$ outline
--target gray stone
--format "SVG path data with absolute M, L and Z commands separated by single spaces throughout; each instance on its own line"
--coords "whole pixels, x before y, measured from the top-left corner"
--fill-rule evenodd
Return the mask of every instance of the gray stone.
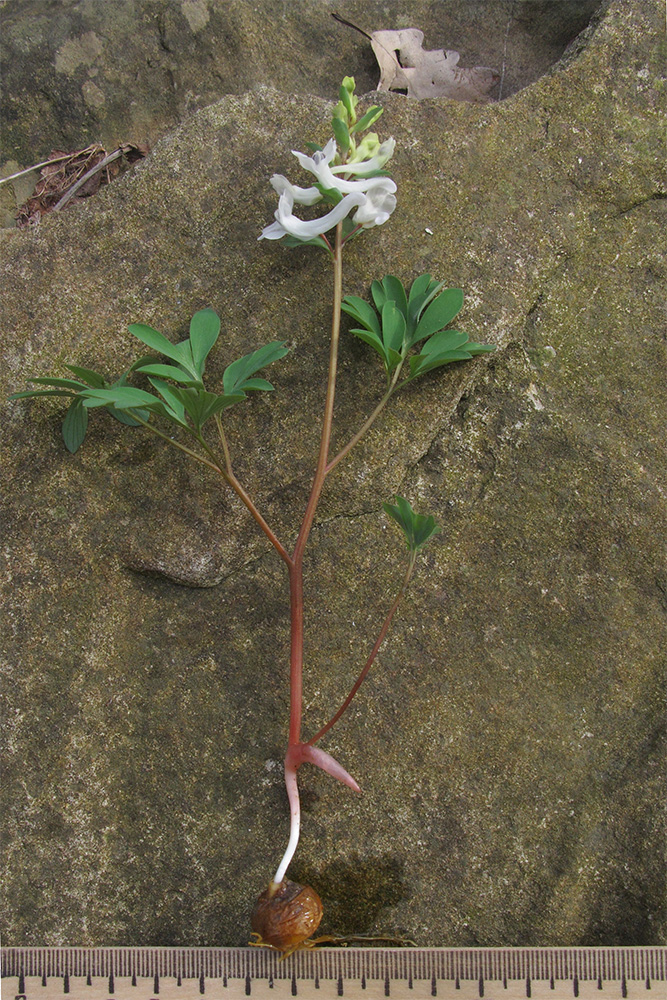
M 498 352 L 436 375 L 404 391 L 327 485 L 307 555 L 306 731 L 314 731 L 336 708 L 366 656 L 402 571 L 403 545 L 379 509 L 397 490 L 442 523 L 377 662 L 350 711 L 324 743 L 363 785 L 360 797 L 306 767 L 300 773 L 306 817 L 292 876 L 315 886 L 325 900 L 325 931 L 404 934 L 422 945 L 649 944 L 664 941 L 663 704 L 667 600 L 665 479 L 664 150 L 661 128 L 661 13 L 643 0 L 616 0 L 567 62 L 501 104 L 481 106 L 383 95 L 380 133 L 395 136 L 398 207 L 388 224 L 354 242 L 346 253 L 345 291 L 362 295 L 387 270 L 408 282 L 426 270 L 467 293 L 461 324 L 473 339 L 497 343 Z M 2 906 L 5 944 L 237 945 L 247 941 L 249 910 L 281 855 L 288 817 L 280 769 L 287 733 L 288 610 L 283 567 L 242 509 L 217 482 L 155 440 L 100 417 L 75 457 L 61 446 L 59 405 L 6 404 L 2 458 L 5 481 L 4 836 L 8 856 Z M 296 176 L 290 150 L 327 137 L 331 103 L 263 88 L 203 108 L 159 142 L 151 156 L 88 203 L 3 240 L 3 386 L 8 393 L 70 361 L 120 373 L 138 353 L 126 323 L 140 320 L 181 338 L 195 309 L 210 305 L 223 316 L 223 334 L 210 371 L 212 386 L 228 361 L 270 339 L 287 339 L 293 351 L 272 372 L 277 391 L 229 412 L 228 432 L 238 474 L 283 538 L 292 541 L 309 489 L 326 366 L 330 279 L 324 254 L 256 242 L 276 206 L 268 178 L 276 169 Z M 343 337 L 335 441 L 347 441 L 382 392 L 381 377 L 362 344 Z M 67 52 L 70 66 L 95 50 L 92 42 Z
M 27 168 L 47 158 L 53 149 L 76 150 L 98 141 L 109 150 L 128 142 L 152 144 L 186 116 L 228 94 L 240 94 L 261 83 L 289 93 L 318 95 L 330 100 L 345 73 L 356 77 L 360 93 L 373 89 L 380 76 L 369 42 L 353 30 L 336 23 L 330 15 L 335 9 L 368 32 L 381 28 L 418 27 L 426 33 L 426 47 L 460 50 L 462 67 L 485 65 L 502 70 L 502 80 L 493 95 L 508 96 L 539 77 L 554 63 L 602 5 L 601 0 L 561 0 L 556 4 L 533 0 L 474 0 L 371 3 L 364 0 L 257 0 L 57 0 L 0 0 L 0 58 L 3 68 L 3 102 L 0 111 L 0 176 L 8 176 L 7 161 Z M 24 193 L 18 187 L 6 209 L 10 186 L 0 187 L 0 224 L 11 226 Z

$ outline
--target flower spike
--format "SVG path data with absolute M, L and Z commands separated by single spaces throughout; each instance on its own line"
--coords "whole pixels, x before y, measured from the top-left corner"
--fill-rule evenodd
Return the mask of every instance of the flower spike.
M 274 174 L 269 181 L 280 197 L 274 222 L 263 229 L 258 239 L 279 240 L 286 236 L 303 243 L 315 242 L 349 216 L 356 229 L 384 225 L 396 207 L 396 183 L 381 171 L 394 152 L 395 142 L 393 137 L 380 143 L 376 133 L 368 133 L 357 146 L 350 133 L 350 128 L 355 129 L 355 136 L 377 120 L 377 109 L 357 122 L 355 108 L 357 101 L 353 94 L 354 80 L 347 77 L 341 89 L 342 101 L 337 108 L 332 122 L 335 134 L 322 149 L 315 149 L 312 155 L 292 150 L 301 167 L 316 178 L 317 183 L 309 187 L 300 187 L 281 174 Z M 293 214 L 295 205 L 314 206 L 322 201 L 333 203 L 333 207 L 324 216 L 306 221 Z M 327 246 L 326 239 L 319 239 L 321 245 Z

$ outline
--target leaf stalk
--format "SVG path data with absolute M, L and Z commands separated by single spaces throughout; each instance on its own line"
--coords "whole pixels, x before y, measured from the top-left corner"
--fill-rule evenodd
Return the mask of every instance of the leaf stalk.
M 345 712 L 368 674 L 376 658 L 380 648 L 385 638 L 397 609 L 406 591 L 413 574 L 416 560 L 416 552 L 411 552 L 407 568 L 400 588 L 386 616 L 377 639 L 362 670 L 343 703 L 332 717 L 312 738 L 307 741 L 307 745 L 312 746 L 324 736 L 335 724 Z

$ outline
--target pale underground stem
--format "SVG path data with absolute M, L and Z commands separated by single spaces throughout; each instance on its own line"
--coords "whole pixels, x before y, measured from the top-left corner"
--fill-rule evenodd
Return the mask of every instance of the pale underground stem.
M 278 886 L 284 879 L 287 869 L 293 858 L 298 844 L 300 832 L 300 803 L 297 779 L 297 765 L 289 760 L 289 750 L 285 762 L 285 782 L 290 808 L 290 835 L 286 851 L 273 878 L 273 883 Z
M 301 764 L 308 762 L 320 768 L 355 791 L 360 792 L 359 786 L 349 773 L 330 755 L 318 748 L 300 743 L 289 746 L 285 760 L 285 780 L 290 808 L 290 836 L 287 848 L 271 884 L 277 887 L 283 879 L 297 847 L 300 829 L 300 808 L 297 775 L 297 771 Z

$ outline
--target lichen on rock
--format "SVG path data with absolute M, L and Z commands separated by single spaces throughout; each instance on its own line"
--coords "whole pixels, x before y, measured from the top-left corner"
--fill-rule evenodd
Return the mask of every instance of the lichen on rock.
M 422 945 L 653 944 L 665 938 L 662 855 L 665 498 L 664 161 L 659 112 L 662 93 L 659 14 L 640 0 L 614 0 L 576 57 L 503 103 L 483 106 L 379 95 L 397 148 L 394 171 L 401 197 L 392 221 L 349 249 L 345 291 L 360 295 L 387 265 L 406 282 L 426 270 L 467 292 L 461 322 L 472 338 L 497 343 L 497 353 L 404 393 L 327 487 L 308 560 L 307 694 L 333 710 L 368 647 L 400 559 L 399 542 L 384 531 L 379 504 L 399 490 L 438 515 L 443 527 L 365 691 L 325 747 L 363 779 L 364 796 L 353 800 L 315 772 L 305 780 L 305 822 L 296 880 L 313 885 L 325 900 L 323 930 L 409 935 Z M 140 432 L 97 420 L 83 449 L 69 457 L 61 446 L 57 405 L 4 407 L 2 520 L 5 525 L 4 751 L 3 820 L 7 859 L 2 905 L 5 945 L 235 945 L 245 942 L 251 901 L 267 880 L 276 832 L 285 810 L 282 776 L 288 637 L 284 571 L 242 509 L 205 474 L 173 459 Z M 293 347 L 275 378 L 276 393 L 230 418 L 229 438 L 243 481 L 287 537 L 308 494 L 327 351 L 328 293 L 324 258 L 256 243 L 275 206 L 268 175 L 289 165 L 291 149 L 327 133 L 331 103 L 263 87 L 207 106 L 164 137 L 147 160 L 76 211 L 4 238 L 2 389 L 10 393 L 57 364 L 101 362 L 111 376 L 136 356 L 126 324 L 141 320 L 178 339 L 196 308 L 211 306 L 224 318 L 212 374 L 271 335 Z M 336 415 L 341 439 L 356 429 L 382 393 L 381 379 L 362 344 L 348 338 L 342 352 Z

